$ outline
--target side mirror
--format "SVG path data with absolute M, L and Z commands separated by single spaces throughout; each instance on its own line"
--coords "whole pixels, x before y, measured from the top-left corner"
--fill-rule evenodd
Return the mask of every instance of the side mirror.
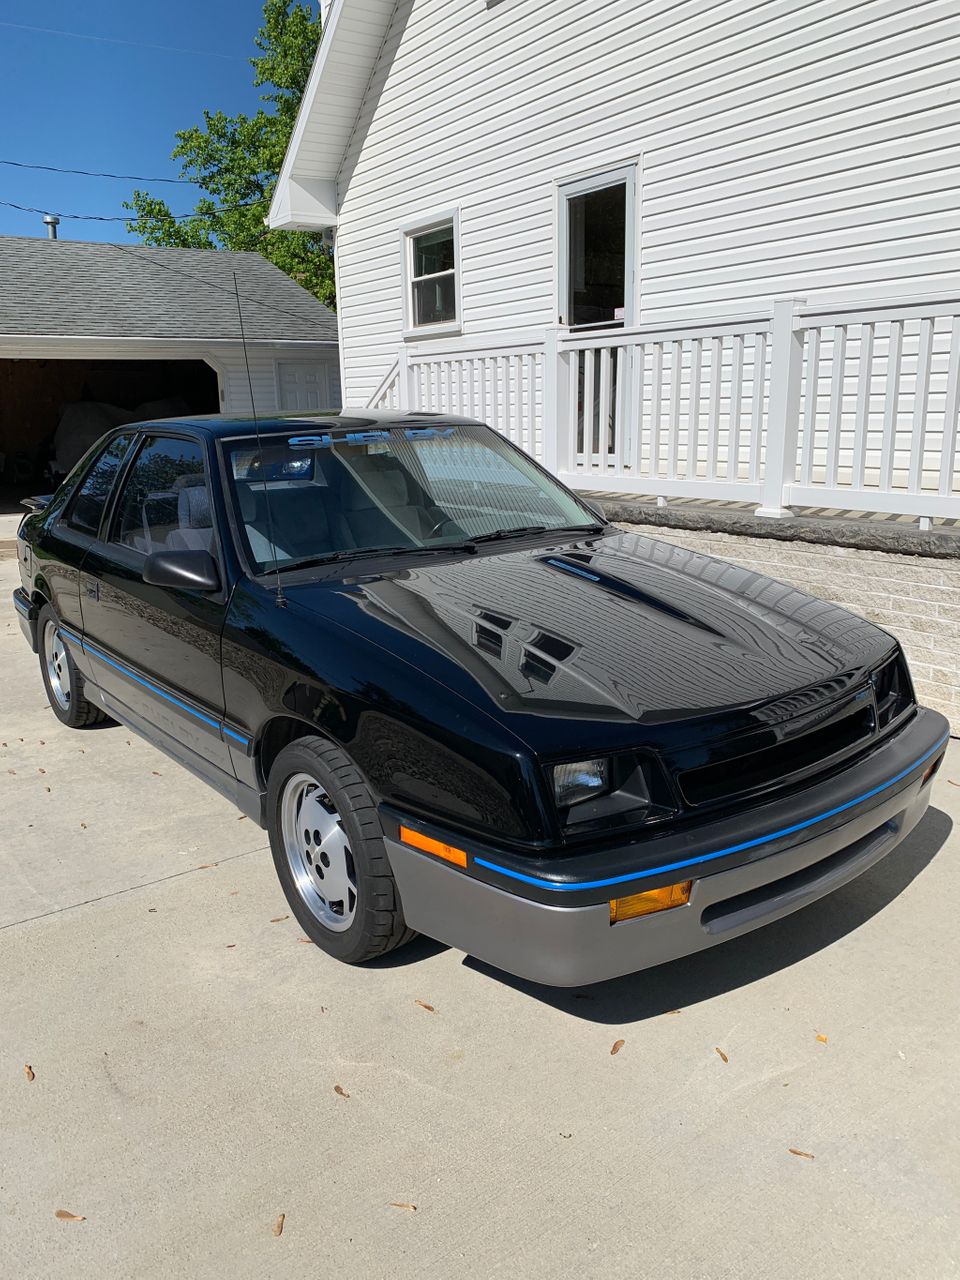
M 147 556 L 144 563 L 142 576 L 145 583 L 162 587 L 207 592 L 219 591 L 221 582 L 217 564 L 209 551 L 198 550 L 173 550 L 154 553 Z

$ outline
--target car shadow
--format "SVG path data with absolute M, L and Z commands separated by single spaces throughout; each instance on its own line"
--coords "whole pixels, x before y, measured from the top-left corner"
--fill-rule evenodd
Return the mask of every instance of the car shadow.
M 587 1021 L 610 1025 L 641 1021 L 690 1006 L 751 983 L 793 965 L 851 933 L 895 900 L 942 848 L 954 826 L 948 814 L 933 808 L 915 830 L 893 853 L 848 884 L 798 912 L 741 937 L 675 961 L 620 978 L 580 988 L 549 987 L 512 976 L 471 957 L 465 957 L 463 964 L 550 1006 Z

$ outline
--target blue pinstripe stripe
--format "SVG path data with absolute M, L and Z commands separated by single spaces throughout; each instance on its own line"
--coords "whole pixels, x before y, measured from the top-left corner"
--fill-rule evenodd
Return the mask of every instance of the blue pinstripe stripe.
M 475 857 L 473 862 L 506 877 L 557 892 L 602 888 L 650 877 L 715 860 L 739 852 L 754 848 L 811 827 L 848 810 L 881 793 L 906 777 L 941 749 L 950 737 L 947 732 L 937 744 L 909 766 L 882 784 L 843 804 L 801 822 L 768 834 L 710 853 L 649 869 L 604 879 L 561 884 L 506 868 L 483 858 Z
M 223 722 L 208 716 L 138 675 L 130 668 L 110 658 L 89 641 L 81 641 L 81 637 L 67 627 L 60 623 L 59 631 L 78 643 L 97 660 L 113 668 L 158 696 L 170 702 L 194 717 L 229 736 L 245 746 L 249 745 L 250 739 L 232 730 Z
M 25 617 L 29 618 L 29 605 L 28 605 L 21 601 L 19 597 L 13 596 L 14 607 Z
M 556 567 L 568 573 L 596 582 L 600 581 L 599 576 L 554 558 L 548 558 L 546 562 L 552 566 Z

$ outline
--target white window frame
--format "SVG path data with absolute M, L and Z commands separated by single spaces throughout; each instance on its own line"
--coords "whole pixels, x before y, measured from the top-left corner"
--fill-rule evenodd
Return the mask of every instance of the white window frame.
M 403 287 L 403 335 L 405 339 L 426 339 L 462 333 L 460 214 L 459 207 L 437 212 L 431 215 L 402 223 L 399 229 Z M 418 236 L 447 226 L 452 226 L 454 247 L 455 319 L 448 321 L 418 325 L 414 323 L 413 284 L 413 240 Z
M 569 272 L 569 202 L 571 198 L 618 185 L 626 186 L 624 307 L 623 328 L 635 324 L 639 313 L 639 273 L 637 269 L 637 247 L 639 243 L 639 217 L 638 200 L 640 158 L 618 166 L 567 179 L 556 179 L 557 275 L 556 315 L 561 326 L 572 328 L 570 321 L 571 302 Z M 591 326 L 575 325 L 576 332 L 611 327 L 605 323 Z

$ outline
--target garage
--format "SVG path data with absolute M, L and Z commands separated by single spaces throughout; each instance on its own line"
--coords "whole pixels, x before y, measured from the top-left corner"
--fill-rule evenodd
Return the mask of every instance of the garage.
M 341 406 L 336 316 L 320 302 L 258 253 L 154 248 L 0 236 L 0 510 L 13 511 L 24 493 L 54 484 L 104 431 L 120 423 L 186 414 L 226 412 L 244 415 L 256 411 L 337 409 Z

